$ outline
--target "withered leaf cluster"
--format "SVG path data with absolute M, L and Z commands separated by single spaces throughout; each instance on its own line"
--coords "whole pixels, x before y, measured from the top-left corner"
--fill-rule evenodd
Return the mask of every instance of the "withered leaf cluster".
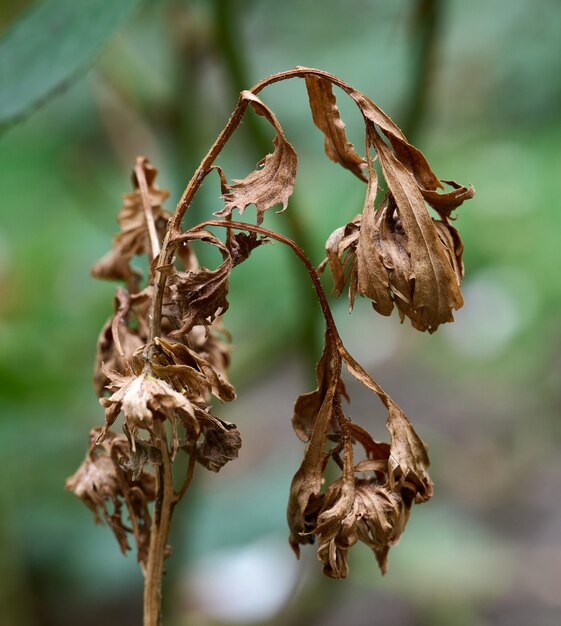
M 115 536 L 123 553 L 130 551 L 129 536 L 133 533 L 137 546 L 138 560 L 144 565 L 148 554 L 151 518 L 148 505 L 155 499 L 155 477 L 143 467 L 136 466 L 132 457 L 128 437 L 111 432 L 107 433 L 102 442 L 98 443 L 102 429 L 97 428 L 90 431 L 90 443 L 85 459 L 78 469 L 66 482 L 66 488 L 76 494 L 92 511 L 96 524 L 103 520 L 109 525 Z
M 451 181 L 439 180 L 420 151 L 409 143 L 394 122 L 364 95 L 349 87 L 346 91 L 358 106 L 364 118 L 366 130 L 366 157 L 361 159 L 347 139 L 330 83 L 324 77 L 310 76 L 306 80 L 313 120 L 324 134 L 327 155 L 362 179 L 367 176 L 367 189 L 362 213 L 329 236 L 326 246 L 327 261 L 333 275 L 335 291 L 339 296 L 348 283 L 351 309 L 357 294 L 370 299 L 375 310 L 383 315 L 390 315 L 395 305 L 402 320 L 407 316 L 417 330 L 433 332 L 443 323 L 453 321 L 453 312 L 463 305 L 460 283 L 463 276 L 462 252 L 463 246 L 458 232 L 451 224 L 452 212 L 473 195 L 475 191 Z M 380 165 L 387 188 L 381 190 L 375 168 L 373 150 Z M 431 217 L 427 205 L 433 208 L 439 218 Z M 444 183 L 452 187 L 450 191 L 440 193 Z
M 298 556 L 301 545 L 315 542 L 325 575 L 343 579 L 349 574 L 348 550 L 360 540 L 373 551 L 383 574 L 387 568 L 388 551 L 402 536 L 413 504 L 427 501 L 432 495 L 427 449 L 400 408 L 343 347 L 316 270 L 296 243 L 261 226 L 266 212 L 275 205 L 284 211 L 293 192 L 298 158 L 275 115 L 256 94 L 267 84 L 295 76 L 304 77 L 313 121 L 323 134 L 326 155 L 367 184 L 362 212 L 332 233 L 327 240 L 324 267 L 330 267 L 337 296 L 348 286 L 351 309 L 357 294 L 370 299 L 375 310 L 387 316 L 396 308 L 402 321 L 407 316 L 417 330 L 433 332 L 463 305 L 460 283 L 463 274 L 461 238 L 452 224 L 454 211 L 474 194 L 473 188 L 437 178 L 422 153 L 407 141 L 400 129 L 371 100 L 333 76 L 317 70 L 298 68 L 269 78 L 241 94 L 236 110 L 193 176 L 172 217 L 161 207 L 168 194 L 155 183 L 157 171 L 146 158 L 138 157 L 133 173 L 133 192 L 126 194 L 118 218 L 120 229 L 109 252 L 92 268 L 95 277 L 122 281 L 115 294 L 113 313 L 102 329 L 97 345 L 94 385 L 105 414 L 105 425 L 92 430 L 86 459 L 66 484 L 93 512 L 95 520 L 108 522 L 124 552 L 132 535 L 143 570 L 148 571 L 148 559 L 169 554 L 165 543 L 172 511 L 189 486 L 196 463 L 216 473 L 238 455 L 242 439 L 237 427 L 213 414 L 213 402 L 232 402 L 236 392 L 228 380 L 229 337 L 220 320 L 229 307 L 229 276 L 234 267 L 247 260 L 254 249 L 274 239 L 290 246 L 307 267 L 326 321 L 325 347 L 317 366 L 317 389 L 298 397 L 291 422 L 297 435 L 306 445 L 303 460 L 292 481 L 287 512 L 290 545 Z M 274 130 L 273 149 L 245 179 L 230 181 L 214 161 L 249 107 L 266 120 Z M 342 377 L 342 368 L 377 396 L 385 408 L 389 442 L 377 441 L 345 413 L 343 406 L 349 399 Z M 212 219 L 182 232 L 181 219 L 204 179 L 214 169 L 219 175 L 223 206 Z M 365 156 L 361 156 L 348 139 L 332 87 L 335 83 L 357 104 L 365 123 Z M 217 268 L 201 267 L 193 248 L 201 244 L 212 246 L 222 257 Z M 256 206 L 256 224 L 233 222 L 234 208 L 242 215 L 249 205 Z M 142 254 L 148 257 L 147 281 L 131 262 Z M 183 477 L 172 476 L 180 453 L 189 457 Z M 227 230 L 223 240 L 209 229 L 218 227 Z
M 155 185 L 156 170 L 145 158 L 138 158 L 133 175 L 134 192 L 125 195 L 125 204 L 119 215 L 121 230 L 115 237 L 112 250 L 93 268 L 93 276 L 120 280 L 126 284 L 116 288 L 114 313 L 104 326 L 98 340 L 93 386 L 105 411 L 105 426 L 95 430 L 85 462 L 67 484 L 94 512 L 95 519 L 109 522 L 123 550 L 128 547 L 126 532 L 134 532 L 139 560 L 143 562 L 151 524 L 145 505 L 141 512 L 145 517 L 134 521 L 128 505 L 130 527 L 126 525 L 122 503 L 133 493 L 132 506 L 140 505 L 139 493 L 145 493 L 144 503 L 153 500 L 155 475 L 163 461 L 162 449 L 172 462 L 180 450 L 209 470 L 217 472 L 229 461 L 237 458 L 242 441 L 237 426 L 212 415 L 212 398 L 229 403 L 236 394 L 226 375 L 229 359 L 228 337 L 219 317 L 227 308 L 228 276 L 233 265 L 232 252 L 209 231 L 199 231 L 174 243 L 177 262 L 157 267 L 158 259 L 150 257 L 155 242 L 150 240 L 150 226 L 158 237 L 157 246 L 161 245 L 166 233 L 161 221 L 168 218 L 160 203 L 168 194 Z M 200 267 L 190 242 L 196 239 L 209 243 L 222 252 L 223 262 L 216 271 Z M 160 272 L 166 279 L 161 305 L 161 327 L 157 336 L 151 335 L 151 322 L 157 295 L 157 276 Z M 145 254 L 149 256 L 150 278 L 142 289 L 139 274 L 131 265 L 133 257 Z M 125 435 L 118 435 L 113 429 L 119 418 Z M 153 223 L 148 223 L 147 207 L 151 212 Z
M 292 481 L 287 514 L 290 531 L 290 544 L 298 556 L 300 544 L 318 542 L 317 552 L 325 574 L 334 578 L 345 578 L 348 574 L 348 551 L 358 540 L 368 545 L 376 555 L 382 573 L 386 573 L 388 549 L 396 544 L 405 528 L 412 504 L 427 501 L 432 495 L 432 483 L 428 473 L 429 460 L 426 448 L 403 412 L 342 346 L 339 339 L 326 334 L 325 350 L 317 368 L 318 388 L 313 392 L 301 395 L 295 403 L 293 425 L 298 436 L 307 443 L 303 461 Z M 369 433 L 344 414 L 341 401 L 347 396 L 340 374 L 343 362 L 350 374 L 378 396 L 388 410 L 386 425 L 390 434 L 390 443 L 375 441 Z M 325 488 L 326 469 L 331 459 L 341 470 L 341 476 Z M 363 458 L 355 464 L 353 446 L 361 448 Z

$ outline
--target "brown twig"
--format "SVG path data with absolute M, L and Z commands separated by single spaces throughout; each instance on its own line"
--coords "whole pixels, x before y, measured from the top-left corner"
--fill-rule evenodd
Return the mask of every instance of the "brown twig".
M 150 532 L 150 539 L 145 574 L 144 597 L 144 617 L 143 626 L 160 626 L 161 598 L 161 587 L 164 561 L 166 557 L 166 547 L 174 501 L 174 492 L 169 451 L 165 431 L 161 422 L 156 421 L 154 425 L 154 437 L 162 455 L 162 464 L 158 467 L 156 500 Z

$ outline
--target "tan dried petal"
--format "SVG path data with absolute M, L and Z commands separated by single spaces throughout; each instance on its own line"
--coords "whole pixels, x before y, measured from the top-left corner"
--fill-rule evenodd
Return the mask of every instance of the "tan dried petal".
M 217 472 L 228 462 L 237 458 L 239 450 L 242 444 L 241 435 L 235 424 L 230 423 L 215 417 L 208 413 L 205 418 L 200 418 L 201 427 L 203 434 L 203 440 L 197 446 L 195 452 L 197 461 L 205 467 L 213 472 Z
M 170 278 L 172 298 L 178 306 L 181 313 L 180 329 L 170 333 L 170 336 L 178 337 L 189 332 L 194 326 L 199 325 L 207 326 L 213 323 L 216 318 L 227 310 L 229 305 L 227 299 L 229 284 L 229 275 L 233 266 L 232 258 L 228 250 L 220 240 L 210 232 L 202 230 L 182 236 L 190 240 L 199 239 L 215 246 L 222 253 L 223 263 L 215 270 L 201 268 L 195 271 L 179 272 L 174 272 Z
M 182 384 L 182 391 L 193 401 L 206 401 L 210 392 L 223 401 L 232 401 L 236 396 L 234 388 L 227 380 L 223 371 L 214 367 L 211 362 L 187 346 L 178 342 L 172 343 L 158 337 L 155 342 L 156 350 L 156 355 L 151 361 L 152 368 L 158 376 L 169 379 L 171 383 L 179 380 Z
M 345 125 L 342 120 L 330 82 L 320 77 L 314 76 L 307 76 L 305 80 L 314 124 L 325 134 L 325 152 L 329 158 L 352 172 L 362 180 L 367 181 L 363 171 L 365 160 L 357 154 L 353 145 L 348 140 L 345 130 Z
M 106 411 L 106 423 L 99 439 L 101 441 L 119 413 L 123 413 L 125 423 L 129 430 L 134 442 L 138 428 L 152 432 L 155 419 L 168 419 L 175 427 L 176 415 L 180 417 L 184 426 L 197 436 L 199 428 L 195 415 L 193 406 L 187 398 L 173 389 L 169 384 L 162 380 L 144 373 L 138 376 L 123 377 L 113 372 L 107 372 L 111 382 L 111 390 L 115 392 L 108 398 L 101 398 L 100 402 Z
M 400 493 L 393 490 L 386 484 L 387 472 L 381 472 L 382 482 L 376 475 L 371 478 L 356 478 L 355 474 L 379 469 L 380 461 L 365 461 L 353 468 L 352 446 L 350 440 L 346 440 L 343 476 L 330 486 L 323 497 L 322 506 L 317 517 L 317 524 L 312 533 L 318 537 L 318 558 L 323 564 L 323 573 L 333 578 L 345 578 L 348 574 L 348 551 L 357 541 L 361 541 L 371 548 L 376 555 L 383 575 L 387 567 L 387 555 L 389 548 L 399 540 L 407 522 L 411 500 L 406 504 Z M 387 469 L 387 457 L 385 463 Z
M 92 269 L 92 275 L 98 278 L 127 281 L 130 292 L 137 291 L 139 273 L 130 266 L 130 260 L 136 255 L 142 255 L 149 251 L 148 229 L 143 207 L 142 196 L 136 177 L 133 173 L 133 182 L 135 189 L 132 193 L 124 194 L 124 203 L 118 215 L 120 231 L 114 238 L 112 250 L 103 257 Z M 146 158 L 138 157 L 137 164 L 143 168 L 148 186 L 148 196 L 157 230 L 162 231 L 170 215 L 160 207 L 165 199 L 169 196 L 169 192 L 158 187 L 154 182 L 157 171 Z
M 234 180 L 224 197 L 225 203 L 224 209 L 214 214 L 220 217 L 226 217 L 231 216 L 233 208 L 238 208 L 241 215 L 248 205 L 255 204 L 257 211 L 257 224 L 261 224 L 266 210 L 278 204 L 282 205 L 282 210 L 286 209 L 289 198 L 293 191 L 297 165 L 297 155 L 291 144 L 287 141 L 281 126 L 273 112 L 256 96 L 251 91 L 242 91 L 240 98 L 249 102 L 258 114 L 264 116 L 275 127 L 276 135 L 273 142 L 275 146 L 273 153 L 269 154 L 259 163 L 260 169 L 255 170 L 242 180 Z
M 105 520 L 113 531 L 123 553 L 130 549 L 128 538 L 130 534 L 134 533 L 137 545 L 137 557 L 140 562 L 145 562 L 147 557 L 150 531 L 150 516 L 148 505 L 155 497 L 155 477 L 143 468 L 139 468 L 134 478 L 127 468 L 130 464 L 129 447 L 126 438 L 109 431 L 100 445 L 96 443 L 100 435 L 101 429 L 93 429 L 90 433 L 90 445 L 84 461 L 73 476 L 69 477 L 66 482 L 66 489 L 75 493 L 92 511 L 96 522 Z M 123 516 L 126 508 L 128 520 Z M 133 521 L 133 529 L 129 525 L 129 521 Z

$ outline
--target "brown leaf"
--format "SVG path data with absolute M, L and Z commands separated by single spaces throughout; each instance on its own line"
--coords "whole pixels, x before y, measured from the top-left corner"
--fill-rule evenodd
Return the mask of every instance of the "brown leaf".
M 406 309 L 402 309 L 410 318 L 414 327 L 420 330 L 435 331 L 441 323 L 453 321 L 452 310 L 460 308 L 463 304 L 459 281 L 449 260 L 448 254 L 437 232 L 415 179 L 405 166 L 395 157 L 383 141 L 372 130 L 371 137 L 377 151 L 385 178 L 396 205 L 396 209 L 407 243 L 407 249 L 411 260 L 410 279 L 414 281 L 411 305 Z
M 133 355 L 138 348 L 144 344 L 145 338 L 139 336 L 138 329 L 132 330 L 128 323 L 131 312 L 131 299 L 129 293 L 124 288 L 117 288 L 115 296 L 115 313 L 105 324 L 98 338 L 94 371 L 94 386 L 98 396 L 102 396 L 109 381 L 105 373 L 104 368 L 115 371 L 124 375 L 131 373 L 130 365 Z
M 425 445 L 418 436 L 410 422 L 398 406 L 392 402 L 390 405 L 387 426 L 391 436 L 390 463 L 390 471 L 389 480 L 392 490 L 404 486 L 414 492 L 417 502 L 422 502 L 432 498 L 433 485 L 428 473 L 429 461 L 427 450 Z
M 92 269 L 93 276 L 105 279 L 126 281 L 131 293 L 138 291 L 138 281 L 139 273 L 130 266 L 130 262 L 133 256 L 147 253 L 149 249 L 148 229 L 142 201 L 142 196 L 136 177 L 133 172 L 133 182 L 135 189 L 132 193 L 124 194 L 124 203 L 118 215 L 120 231 L 114 238 L 112 250 L 103 257 Z M 143 168 L 148 186 L 148 192 L 149 200 L 157 230 L 161 233 L 167 222 L 169 215 L 161 206 L 165 199 L 169 196 L 169 192 L 158 187 L 154 182 L 157 171 L 146 158 L 140 157 L 136 161 Z
M 374 208 L 377 192 L 377 177 L 368 153 L 368 164 L 369 180 L 361 222 L 356 253 L 357 259 L 357 292 L 362 296 L 367 297 L 372 300 L 372 304 L 376 311 L 384 315 L 389 315 L 393 308 L 393 302 L 390 296 L 388 274 L 382 263 L 379 251 L 376 246 L 375 235 L 377 231 L 377 221 Z
M 169 334 L 173 337 L 178 337 L 189 332 L 194 326 L 199 325 L 207 326 L 213 323 L 216 318 L 228 309 L 227 297 L 229 286 L 229 275 L 233 266 L 232 258 L 227 248 L 218 238 L 208 231 L 201 230 L 182 235 L 182 240 L 202 240 L 216 247 L 222 254 L 223 262 L 215 271 L 203 267 L 195 271 L 179 272 L 173 272 L 170 278 L 172 298 L 177 305 L 181 313 L 181 328 Z
M 101 398 L 100 402 L 105 409 L 106 423 L 99 438 L 100 443 L 118 415 L 122 412 L 134 445 L 137 429 L 153 432 L 154 419 L 168 419 L 175 431 L 176 415 L 180 416 L 183 424 L 194 438 L 199 435 L 199 425 L 196 419 L 193 405 L 186 397 L 176 391 L 165 381 L 144 373 L 140 375 L 124 377 L 114 372 L 106 372 L 111 381 L 110 389 L 114 393 L 108 398 Z M 177 437 L 174 436 L 174 450 L 177 446 Z
M 208 399 L 207 394 L 211 392 L 220 399 L 228 402 L 236 398 L 235 390 L 225 377 L 223 370 L 215 368 L 211 362 L 184 344 L 177 342 L 172 343 L 158 337 L 154 342 L 157 349 L 156 357 L 151 360 L 151 366 L 159 376 L 172 379 L 177 378 L 186 385 L 184 392 L 190 399 L 196 401 Z M 162 358 L 157 358 L 159 353 Z
M 258 114 L 264 116 L 276 130 L 276 135 L 273 142 L 275 146 L 273 153 L 268 155 L 259 163 L 262 167 L 254 171 L 242 180 L 234 180 L 224 197 L 226 207 L 214 215 L 221 217 L 231 216 L 233 208 L 238 208 L 241 215 L 248 205 L 255 204 L 257 211 L 257 224 L 261 224 L 266 210 L 278 204 L 282 205 L 282 210 L 286 209 L 289 198 L 293 191 L 297 165 L 297 155 L 291 144 L 287 141 L 281 126 L 273 112 L 256 96 L 251 91 L 242 91 L 241 98 L 249 102 Z
M 206 412 L 206 417 L 200 416 L 200 422 L 203 435 L 203 439 L 196 447 L 195 453 L 197 461 L 205 467 L 213 472 L 217 472 L 228 462 L 237 458 L 239 450 L 242 444 L 241 435 L 235 424 L 230 423 L 215 417 Z
M 292 423 L 294 429 L 298 437 L 304 442 L 308 442 L 314 429 L 314 425 L 326 396 L 329 392 L 331 381 L 336 374 L 334 370 L 332 345 L 326 336 L 325 346 L 316 370 L 316 374 L 318 385 L 317 389 L 311 392 L 300 395 L 295 402 Z M 332 414 L 327 435 L 336 436 L 341 432 L 336 416 Z M 338 382 L 338 393 L 347 396 L 342 380 Z
M 325 245 L 327 259 L 334 281 L 334 292 L 338 297 L 342 292 L 346 283 L 345 270 L 345 266 L 349 265 L 347 272 L 352 275 L 352 268 L 356 266 L 356 257 L 355 253 L 359 235 L 360 216 L 357 216 L 354 220 L 346 225 L 335 230 L 329 237 Z
M 313 530 L 315 523 L 311 513 L 320 493 L 325 459 L 325 449 L 328 432 L 333 419 L 334 405 L 340 377 L 336 367 L 334 368 L 319 410 L 305 451 L 303 460 L 291 483 L 287 512 L 288 523 L 290 531 L 289 542 L 296 555 L 299 556 L 299 544 L 310 543 L 314 540 L 307 533 Z M 330 360 L 335 357 L 335 346 L 329 341 L 326 357 Z
M 128 536 L 135 531 L 138 552 L 137 557 L 140 562 L 146 562 L 150 531 L 150 515 L 147 504 L 155 499 L 155 478 L 142 465 L 134 475 L 127 469 L 130 465 L 129 448 L 126 438 L 111 431 L 107 432 L 104 440 L 100 445 L 96 444 L 100 436 L 101 429 L 93 429 L 90 433 L 90 444 L 84 461 L 77 470 L 66 482 L 66 489 L 71 491 L 85 503 L 92 512 L 96 523 L 105 520 L 111 528 L 124 554 L 129 549 Z M 128 523 L 132 516 L 134 518 L 136 531 L 130 528 Z M 125 517 L 124 508 L 129 513 Z
M 330 82 L 320 77 L 314 76 L 307 76 L 305 80 L 314 124 L 325 134 L 325 152 L 329 158 L 352 172 L 362 180 L 367 181 L 363 171 L 365 160 L 357 154 L 353 145 L 348 140 L 345 130 L 345 125 L 341 119 L 335 96 Z

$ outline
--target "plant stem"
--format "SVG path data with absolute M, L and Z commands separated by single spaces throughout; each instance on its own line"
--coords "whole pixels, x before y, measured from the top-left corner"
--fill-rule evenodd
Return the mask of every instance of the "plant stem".
M 164 561 L 166 557 L 166 547 L 174 501 L 174 492 L 169 451 L 165 431 L 161 422 L 157 420 L 154 426 L 154 435 L 156 443 L 162 454 L 162 464 L 158 467 L 157 480 L 157 492 L 150 533 L 150 541 L 146 565 L 144 591 L 144 613 L 143 626 L 161 626 L 161 589 Z
M 409 93 L 406 99 L 407 104 L 402 124 L 403 131 L 407 137 L 414 141 L 419 133 L 426 115 L 430 92 L 431 78 L 437 56 L 438 39 L 441 28 L 444 3 L 440 0 L 415 0 L 412 30 L 411 67 L 411 75 Z

